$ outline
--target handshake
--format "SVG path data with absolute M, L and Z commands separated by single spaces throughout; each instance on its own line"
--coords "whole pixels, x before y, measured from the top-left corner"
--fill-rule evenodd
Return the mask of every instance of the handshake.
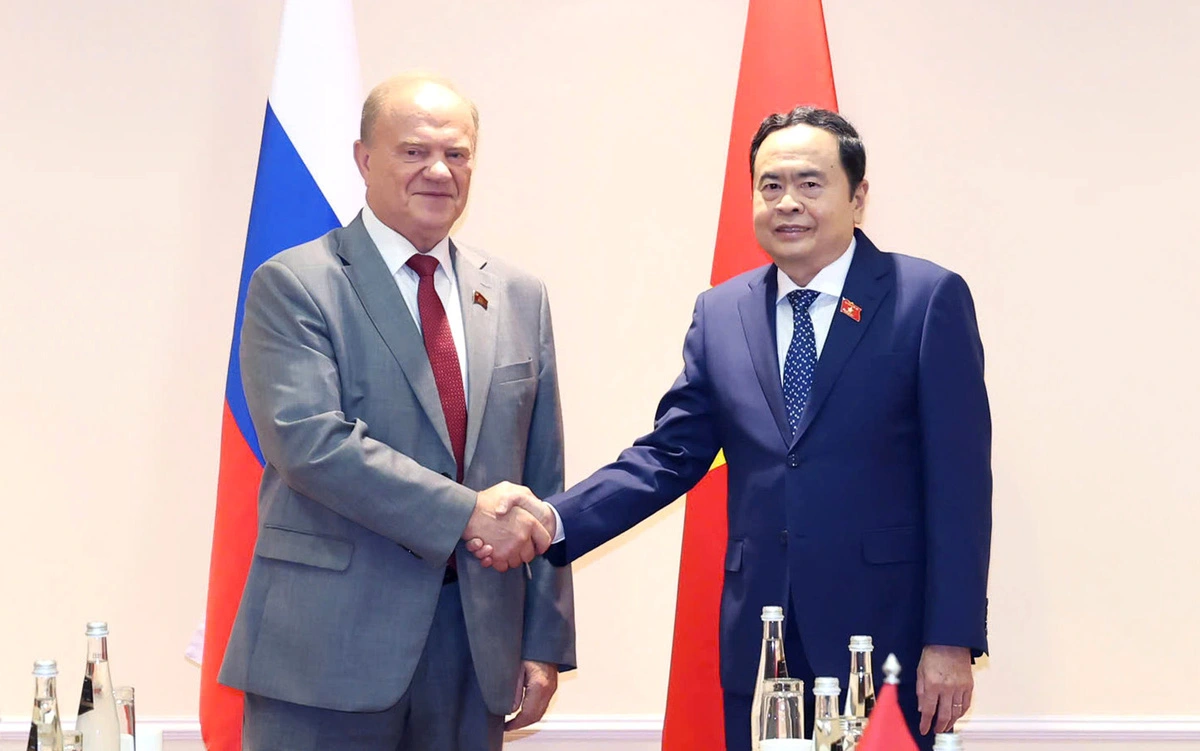
M 540 500 L 526 487 L 507 482 L 502 482 L 478 493 L 476 505 L 461 538 L 467 541 L 467 549 L 479 559 L 484 567 L 491 567 L 500 572 L 528 563 L 548 549 L 557 531 L 556 517 L 549 504 Z

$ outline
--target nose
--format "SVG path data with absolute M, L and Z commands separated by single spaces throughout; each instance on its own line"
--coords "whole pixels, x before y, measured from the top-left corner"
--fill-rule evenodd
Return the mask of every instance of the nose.
M 444 160 L 438 159 L 427 168 L 427 173 L 430 178 L 439 180 L 451 178 L 451 173 Z
M 785 193 L 777 205 L 777 210 L 783 213 L 798 213 L 803 211 L 803 205 L 795 200 L 790 193 Z

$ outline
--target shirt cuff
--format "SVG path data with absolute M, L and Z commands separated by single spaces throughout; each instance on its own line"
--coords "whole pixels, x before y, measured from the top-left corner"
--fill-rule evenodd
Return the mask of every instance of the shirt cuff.
M 556 532 L 551 544 L 556 544 L 565 540 L 565 531 L 564 531 L 561 517 L 558 511 L 552 504 L 548 504 L 550 507 L 555 517 L 556 527 Z

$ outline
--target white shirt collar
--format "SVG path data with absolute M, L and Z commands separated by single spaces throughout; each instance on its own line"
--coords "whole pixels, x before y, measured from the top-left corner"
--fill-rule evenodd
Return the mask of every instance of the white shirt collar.
M 394 277 L 400 269 L 405 268 L 408 260 L 419 252 L 407 238 L 387 226 L 377 217 L 369 206 L 364 204 L 362 212 L 363 222 L 368 234 L 378 249 L 390 272 Z M 437 258 L 441 269 L 453 280 L 453 269 L 448 237 L 444 237 L 427 255 Z
M 785 298 L 790 291 L 801 289 L 808 289 L 837 298 L 841 298 L 846 278 L 852 262 L 857 239 L 853 237 L 846 251 L 834 261 L 819 271 L 806 287 L 802 288 L 784 273 L 782 269 L 777 268 L 777 304 Z

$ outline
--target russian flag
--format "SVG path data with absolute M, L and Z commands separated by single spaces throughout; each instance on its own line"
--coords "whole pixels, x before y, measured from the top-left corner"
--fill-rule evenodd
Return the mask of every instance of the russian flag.
M 350 221 L 362 206 L 364 189 L 353 160 L 353 143 L 357 137 L 362 94 L 352 8 L 349 0 L 285 0 L 274 78 L 267 104 L 237 300 L 227 378 L 220 451 L 220 462 L 201 669 L 200 717 L 203 740 L 208 751 L 236 751 L 241 748 L 242 695 L 216 681 L 250 564 L 257 530 L 257 493 L 264 462 L 243 392 L 238 356 L 246 293 L 253 270 L 278 252 L 315 238 Z

